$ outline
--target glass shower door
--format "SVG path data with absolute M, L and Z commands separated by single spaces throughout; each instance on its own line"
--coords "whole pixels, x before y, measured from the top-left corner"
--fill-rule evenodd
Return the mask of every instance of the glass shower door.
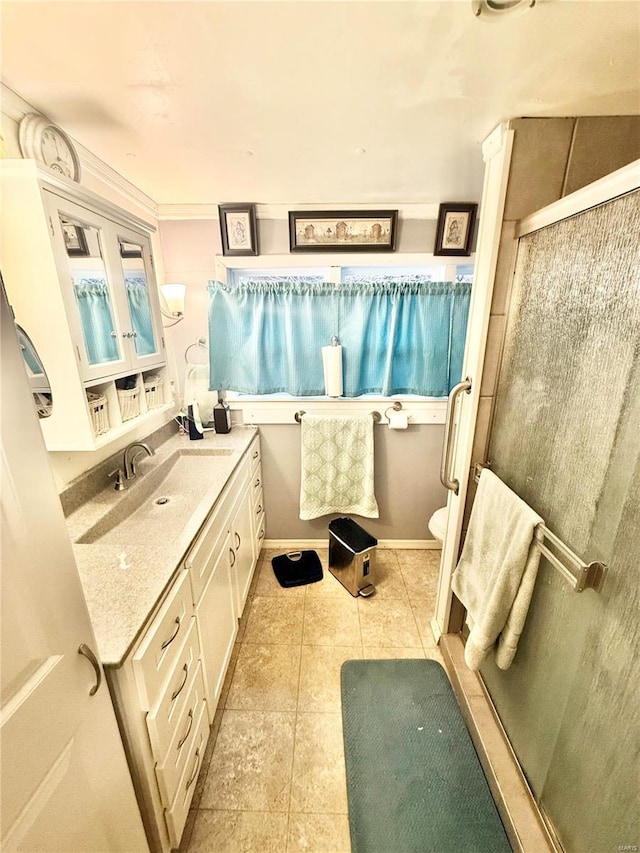
M 568 853 L 602 853 L 640 846 L 640 828 L 637 809 L 640 665 L 637 652 L 637 627 L 640 598 L 640 333 L 640 193 L 634 192 L 521 238 L 489 453 L 492 470 L 544 518 L 547 526 L 588 562 L 601 559 L 609 568 L 602 591 L 576 593 L 543 557 L 532 602 L 514 663 L 506 672 L 487 660 L 481 672 L 509 738 L 535 796 Z

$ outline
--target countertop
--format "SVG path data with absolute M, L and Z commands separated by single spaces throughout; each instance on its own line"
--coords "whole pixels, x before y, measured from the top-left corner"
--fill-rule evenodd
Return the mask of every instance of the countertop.
M 112 481 L 98 494 L 69 516 L 66 520 L 102 662 L 106 666 L 117 667 L 121 665 L 178 572 L 184 556 L 257 431 L 254 426 L 236 426 L 226 436 L 207 431 L 202 441 L 190 441 L 188 436 L 176 435 L 162 444 L 153 457 L 138 456 L 138 474 L 125 491 L 115 491 Z M 155 496 L 159 486 L 158 476 L 160 465 L 169 471 L 174 455 L 186 452 L 189 460 L 171 475 L 175 493 L 165 506 L 155 506 L 148 496 Z M 80 544 L 77 540 L 91 536 L 92 529 L 99 531 L 106 518 L 107 532 L 90 544 Z M 131 507 L 131 513 L 126 512 L 116 529 L 108 530 L 108 519 Z M 231 451 L 223 455 L 205 455 L 210 450 Z

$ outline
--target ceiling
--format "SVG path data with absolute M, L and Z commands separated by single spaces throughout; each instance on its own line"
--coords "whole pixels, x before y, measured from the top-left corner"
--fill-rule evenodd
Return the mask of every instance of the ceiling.
M 497 123 L 510 117 L 627 114 L 640 113 L 640 0 L 538 0 L 536 7 L 499 16 L 474 18 L 470 0 L 381 0 L 374 2 L 315 0 L 288 2 L 229 0 L 62 1 L 2 0 L 2 82 L 160 204 L 248 202 L 267 204 L 341 204 L 434 203 L 443 200 L 479 200 L 483 171 L 481 143 Z

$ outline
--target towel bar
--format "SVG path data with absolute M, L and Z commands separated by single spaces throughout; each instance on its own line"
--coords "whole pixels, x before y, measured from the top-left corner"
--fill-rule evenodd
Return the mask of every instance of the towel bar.
M 301 423 L 302 418 L 306 412 L 304 410 L 300 410 L 294 414 L 294 418 L 297 423 Z M 373 411 L 370 413 L 375 423 L 381 423 L 381 414 L 377 411 Z
M 536 543 L 539 550 L 572 587 L 574 591 L 579 592 L 589 589 L 600 591 L 608 567 L 599 561 L 595 561 L 587 564 L 558 537 L 543 524 L 539 524 L 535 533 Z M 479 482 L 481 472 L 486 466 L 479 463 L 475 465 L 474 478 L 475 482 Z

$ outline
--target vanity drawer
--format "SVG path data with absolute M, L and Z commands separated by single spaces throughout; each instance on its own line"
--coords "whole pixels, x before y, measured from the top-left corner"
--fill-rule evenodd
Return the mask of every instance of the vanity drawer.
M 179 576 L 163 605 L 147 631 L 143 640 L 133 657 L 133 665 L 142 709 L 147 710 L 153 706 L 161 690 L 172 674 L 184 644 L 193 615 L 193 610 L 188 572 L 182 571 Z
M 256 562 L 260 559 L 261 550 L 263 546 L 266 533 L 266 520 L 263 515 L 260 526 L 257 530 L 255 540 L 255 546 Z
M 254 531 L 257 531 L 262 524 L 264 519 L 264 494 L 261 488 L 258 493 L 254 496 L 254 500 L 252 509 L 253 527 Z
M 251 476 L 261 467 L 261 451 L 259 436 L 254 439 L 249 448 L 248 455 L 249 459 Z
M 154 706 L 146 716 L 146 723 L 155 758 L 161 759 L 166 753 L 187 705 L 193 684 L 198 675 L 201 679 L 200 651 L 195 621 L 193 617 L 188 633 L 187 639 L 172 676 L 169 680 L 164 691 Z
M 172 848 L 178 848 L 184 828 L 198 777 L 200 771 L 209 733 L 209 724 L 203 702 L 202 713 L 191 745 L 191 749 L 187 759 L 185 769 L 178 785 L 177 792 L 171 807 L 165 811 L 165 818 Z
M 182 776 L 185 771 L 189 758 L 194 753 L 192 748 L 197 739 L 197 733 L 204 717 L 205 724 L 209 725 L 205 696 L 205 691 L 201 671 L 198 670 L 197 676 L 188 695 L 188 701 L 185 707 L 179 724 L 176 729 L 168 750 L 162 761 L 156 765 L 156 775 L 162 800 L 165 807 L 170 808 L 174 799 Z
M 250 488 L 252 496 L 252 500 L 256 501 L 255 500 L 258 494 L 262 492 L 262 477 L 261 468 L 259 467 L 252 473 L 251 477 Z
M 185 566 L 189 571 L 191 579 L 192 596 L 193 604 L 197 604 L 207 583 L 214 565 L 217 551 L 222 538 L 228 533 L 232 513 L 237 496 L 245 484 L 248 471 L 248 463 L 246 457 L 237 468 L 200 532 L 195 543 L 189 552 L 185 560 Z

